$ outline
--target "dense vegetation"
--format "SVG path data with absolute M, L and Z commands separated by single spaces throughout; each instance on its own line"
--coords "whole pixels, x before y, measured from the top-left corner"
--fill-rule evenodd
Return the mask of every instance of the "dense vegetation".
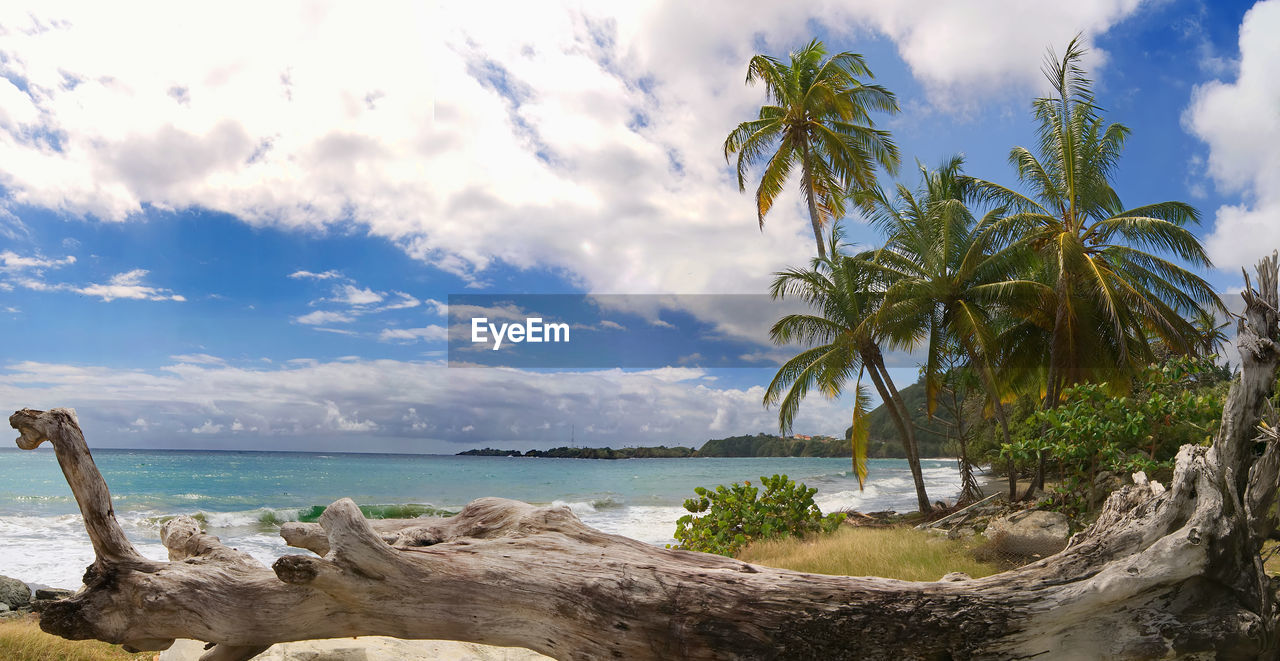
M 849 444 L 832 438 L 816 437 L 809 439 L 800 439 L 759 433 L 755 435 L 745 435 L 709 440 L 698 450 L 698 456 L 709 457 L 848 457 L 852 455 Z
M 986 434 L 976 443 L 980 458 L 996 464 L 1012 464 L 1014 472 L 1032 473 L 1043 456 L 1049 474 L 1060 479 L 1048 497 L 1063 510 L 1078 515 L 1094 510 L 1120 478 L 1139 470 L 1164 481 L 1171 475 L 1173 458 L 1183 444 L 1208 444 L 1217 430 L 1232 372 L 1210 358 L 1177 357 L 1144 368 L 1133 377 L 1125 393 L 1118 396 L 1107 383 L 1082 383 L 1064 389 L 1060 406 L 1047 410 L 1039 409 L 1033 399 L 1024 397 L 1014 405 L 1018 413 L 1013 426 L 1012 443 L 1003 443 L 991 429 L 979 429 Z
M 599 459 L 611 460 L 637 458 L 681 458 L 698 456 L 698 452 L 692 448 L 680 446 L 671 447 L 663 446 L 654 447 L 630 447 L 615 449 L 609 447 L 599 448 L 586 448 L 558 447 L 547 450 L 531 450 L 523 452 L 516 450 L 498 450 L 490 448 L 468 450 L 457 454 L 463 456 L 494 456 Z
M 812 44 L 791 54 L 790 64 L 760 55 L 749 63 L 748 82 L 762 82 L 769 100 L 755 120 L 739 125 L 725 141 L 725 155 L 738 154 L 739 187 L 745 188 L 745 167 L 767 161 L 756 197 L 761 221 L 793 170 L 797 172 L 820 248 L 809 264 L 775 273 L 772 297 L 799 299 L 810 311 L 779 318 L 770 332 L 773 342 L 802 348 L 777 371 L 762 401 L 777 410 L 780 431 L 789 433 L 802 401 L 814 390 L 827 397 L 852 395 L 852 420 L 847 435 L 856 475 L 863 480 L 868 456 L 899 454 L 909 461 L 921 512 L 931 508 L 918 461 L 928 453 L 955 448 L 965 470 L 965 499 L 976 495 L 970 466 L 990 460 L 1008 473 L 1013 498 L 1019 473 L 1033 477 L 1023 499 L 1042 491 L 1047 474 L 1060 478 L 1059 505 L 1088 510 L 1102 476 L 1137 468 L 1160 472 L 1180 441 L 1207 436 L 1226 375 L 1212 363 L 1225 309 L 1212 288 L 1197 272 L 1212 266 L 1192 227 L 1200 221 L 1196 209 L 1178 200 L 1126 205 L 1113 185 L 1130 128 L 1105 120 L 1081 63 L 1085 53 L 1077 39 L 1044 66 L 1052 92 L 1031 102 L 1038 138 L 1032 147 L 1013 146 L 1008 157 L 1020 186 L 1012 187 L 967 174 L 961 157 L 946 158 L 938 168 L 920 167 L 918 185 L 883 189 L 873 181 L 876 162 L 891 173 L 897 162 L 889 136 L 871 128 L 867 110 L 894 111 L 890 93 L 859 82 L 871 74 L 859 56 L 843 53 L 823 62 L 821 48 Z M 920 389 L 899 392 L 885 362 L 888 351 L 916 351 L 924 356 Z M 843 243 L 838 221 L 853 208 L 883 234 L 882 245 L 856 251 Z M 882 413 L 873 417 L 867 410 L 866 380 L 880 396 Z M 876 443 L 895 435 L 900 449 Z
M 820 436 L 806 438 L 786 437 L 761 432 L 754 435 L 743 435 L 708 440 L 699 449 L 681 446 L 668 446 L 624 448 L 578 448 L 560 447 L 547 450 L 503 450 L 488 448 L 468 450 L 457 454 L 461 456 L 531 457 L 598 459 L 717 457 L 850 457 L 852 453 L 846 432 L 846 440 Z M 883 421 L 883 412 L 879 409 L 869 415 L 874 436 L 869 456 L 876 458 L 902 458 L 901 448 L 888 439 L 893 438 L 876 421 Z M 922 436 L 922 457 L 950 456 L 945 437 L 926 430 Z M 918 398 L 919 387 L 907 387 L 902 394 L 913 402 Z M 931 424 L 921 412 L 917 419 L 922 424 Z
M 900 394 L 915 430 L 921 458 L 952 456 L 957 454 L 948 432 L 953 419 L 949 411 L 938 409 L 933 416 L 928 414 L 924 381 L 922 380 L 901 389 Z M 881 405 L 870 412 L 866 417 L 869 436 L 867 456 L 873 458 L 905 458 L 906 454 L 898 438 L 898 433 L 888 407 Z M 845 440 L 850 439 L 853 432 L 852 426 L 845 429 Z

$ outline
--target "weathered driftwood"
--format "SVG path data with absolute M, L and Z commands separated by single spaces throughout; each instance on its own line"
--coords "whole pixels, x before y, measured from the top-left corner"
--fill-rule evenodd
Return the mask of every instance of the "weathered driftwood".
M 1261 541 L 1272 528 L 1280 458 L 1276 433 L 1259 432 L 1279 363 L 1275 259 L 1260 263 L 1258 289 L 1248 288 L 1238 335 L 1243 374 L 1228 396 L 1221 432 L 1212 447 L 1183 447 L 1169 488 L 1142 478 L 1111 495 L 1094 526 L 1075 537 L 1063 552 L 1022 568 L 982 579 L 927 583 L 813 575 L 760 567 L 717 556 L 662 549 L 586 527 L 567 509 L 496 499 L 479 499 L 450 519 L 368 522 L 349 499 L 333 503 L 316 524 L 287 524 L 281 531 L 290 544 L 322 554 L 283 556 L 269 569 L 202 532 L 192 519 L 177 517 L 161 532 L 171 562 L 148 561 L 133 549 L 114 519 L 109 495 L 71 410 L 19 411 L 10 418 L 25 449 L 50 440 L 79 504 L 97 554 L 80 594 L 43 610 L 41 628 L 71 639 L 95 638 L 145 650 L 163 649 L 179 636 L 212 642 L 205 659 L 249 659 L 277 641 L 365 635 L 449 639 L 528 648 L 562 659 L 712 659 L 733 658 L 920 659 L 1275 658 L 1277 628 L 1273 588 L 1258 559 Z

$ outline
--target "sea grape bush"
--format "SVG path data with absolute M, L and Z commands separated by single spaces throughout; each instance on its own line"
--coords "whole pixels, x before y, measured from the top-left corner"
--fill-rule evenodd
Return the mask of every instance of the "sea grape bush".
M 1058 506 L 1075 515 L 1093 509 L 1107 493 L 1099 491 L 1099 475 L 1104 472 L 1125 475 L 1141 470 L 1153 477 L 1163 477 L 1171 471 L 1173 458 L 1183 444 L 1209 444 L 1221 416 L 1229 373 L 1223 375 L 1210 358 L 1178 357 L 1145 369 L 1128 396 L 1116 396 L 1103 384 L 1080 384 L 1064 390 L 1061 404 L 1052 410 L 1034 412 L 1013 444 L 1001 445 L 1000 458 L 1023 466 L 1030 465 L 1042 451 L 1058 468 L 1061 481 L 1057 489 Z
M 691 513 L 679 518 L 674 536 L 678 543 L 676 548 L 731 556 L 752 541 L 785 536 L 802 537 L 809 533 L 833 532 L 846 517 L 843 513 L 824 515 L 812 499 L 817 490 L 797 483 L 783 475 L 775 475 L 771 477 L 761 477 L 764 493 L 749 482 L 720 485 L 711 490 L 700 486 L 694 490 L 698 497 L 686 500 L 683 507 Z

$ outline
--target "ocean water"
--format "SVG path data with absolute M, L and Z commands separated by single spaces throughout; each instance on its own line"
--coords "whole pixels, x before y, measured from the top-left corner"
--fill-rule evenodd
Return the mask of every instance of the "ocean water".
M 779 472 L 818 489 L 816 500 L 825 513 L 851 507 L 864 511 L 915 509 L 915 495 L 905 460 L 870 460 L 868 485 L 860 491 L 847 459 L 797 458 L 723 458 L 598 460 L 420 455 L 124 450 L 97 449 L 92 454 L 111 491 L 118 519 L 140 553 L 158 560 L 167 558 L 158 536 L 161 518 L 178 514 L 201 515 L 209 532 L 268 564 L 281 554 L 304 552 L 285 546 L 278 534 L 279 522 L 313 518 L 326 504 L 350 496 L 372 516 L 395 517 L 418 514 L 432 508 L 456 511 L 475 497 L 498 496 L 540 504 L 568 505 L 589 526 L 659 545 L 672 542 L 676 519 L 685 513 L 681 505 L 697 487 L 759 479 Z M 73 589 L 94 557 L 75 502 L 50 448 L 31 451 L 0 449 L 0 574 L 32 582 Z M 960 481 L 955 460 L 923 460 L 926 483 L 933 500 L 955 499 Z

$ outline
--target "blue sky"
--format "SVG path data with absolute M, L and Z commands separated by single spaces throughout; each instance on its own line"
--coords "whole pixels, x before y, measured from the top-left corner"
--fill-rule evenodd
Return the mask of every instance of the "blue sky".
M 4 7 L 0 15 L 0 408 L 75 406 L 93 443 L 110 446 L 451 452 L 478 445 L 524 448 L 562 444 L 571 425 L 580 444 L 699 443 L 707 438 L 774 429 L 774 414 L 759 404 L 772 370 L 689 367 L 589 370 L 449 369 L 445 364 L 445 302 L 451 294 L 762 294 L 773 271 L 805 261 L 813 246 L 799 199 L 786 196 L 758 232 L 750 196 L 738 193 L 719 148 L 725 134 L 762 102 L 760 91 L 743 85 L 746 59 L 759 50 L 780 56 L 816 35 L 832 49 L 862 52 L 882 83 L 897 94 L 904 112 L 881 120 L 903 149 L 903 180 L 913 182 L 917 158 L 928 166 L 961 152 L 974 175 L 1014 185 L 1008 150 L 1034 140 L 1029 101 L 1044 89 L 1039 70 L 1044 54 L 1081 32 L 1091 49 L 1089 63 L 1106 116 L 1133 129 L 1116 183 L 1127 204 L 1179 198 L 1201 209 L 1203 236 L 1219 268 L 1205 275 L 1224 293 L 1239 289 L 1239 268 L 1280 244 L 1280 88 L 1274 79 L 1280 0 L 1252 4 L 1120 0 L 1094 3 L 824 3 L 742 12 L 735 3 L 512 6 L 507 21 L 486 20 L 486 11 L 387 3 L 373 10 L 348 4 L 225 5 L 204 15 L 160 3 L 142 23 L 91 5 Z M 670 311 L 703 336 L 764 339 L 752 315 L 708 306 Z M 841 433 L 849 417 L 848 403 L 814 398 L 802 408 L 797 432 Z M 855 217 L 844 223 L 852 239 L 873 244 L 878 238 Z M 902 357 L 899 381 L 915 379 L 909 357 Z

